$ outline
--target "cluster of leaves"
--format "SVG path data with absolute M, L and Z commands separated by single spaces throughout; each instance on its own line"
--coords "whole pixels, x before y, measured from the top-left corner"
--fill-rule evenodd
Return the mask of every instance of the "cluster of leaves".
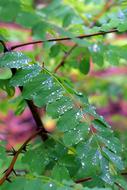
M 92 58 L 93 62 L 100 66 L 107 62 L 114 65 L 126 61 L 127 57 L 126 52 L 127 48 L 126 45 L 121 47 L 113 45 L 106 45 L 107 35 L 104 39 L 99 36 L 87 40 L 76 38 L 75 36 L 86 33 L 91 34 L 102 32 L 102 34 L 111 30 L 119 33 L 126 31 L 127 27 L 126 18 L 127 20 L 127 12 L 122 1 L 113 2 L 115 8 L 104 17 L 98 21 L 98 25 L 91 28 L 90 23 L 94 21 L 93 18 L 96 12 L 92 15 L 89 23 L 88 21 L 89 16 L 88 12 L 96 1 L 81 1 L 78 5 L 77 1 L 71 0 L 60 1 L 55 0 L 46 7 L 41 9 L 33 8 L 33 2 L 21 0 L 8 0 L 8 4 L 4 1 L 0 1 L 0 9 L 1 7 L 0 17 L 3 22 L 14 22 L 32 30 L 34 38 L 44 40 L 44 52 L 42 60 L 48 67 L 43 66 L 35 61 L 30 56 L 17 51 L 9 51 L 1 53 L 0 62 L 0 88 L 5 91 L 9 96 L 13 96 L 16 88 L 22 89 L 20 97 L 20 101 L 17 110 L 18 114 L 23 112 L 28 101 L 33 101 L 34 105 L 40 108 L 45 107 L 47 115 L 53 118 L 56 123 L 56 130 L 52 133 L 48 134 L 48 139 L 43 142 L 38 141 L 31 145 L 28 150 L 20 159 L 20 167 L 27 169 L 27 174 L 19 177 L 12 176 L 13 184 L 4 183 L 0 189 L 4 190 L 18 189 L 31 190 L 37 188 L 40 190 L 46 189 L 53 190 L 70 190 L 75 189 L 88 190 L 92 188 L 94 190 L 104 190 L 116 189 L 119 184 L 126 185 L 120 173 L 125 169 L 121 156 L 123 148 L 119 140 L 114 134 L 109 124 L 97 113 L 95 108 L 90 104 L 86 96 L 81 93 L 74 90 L 73 84 L 69 82 L 66 77 L 62 77 L 52 72 L 54 65 L 59 64 L 65 55 L 70 49 L 69 45 L 60 43 L 46 42 L 46 35 L 68 37 L 77 45 L 66 60 L 65 70 L 73 68 L 79 69 L 81 73 L 88 74 L 90 66 L 90 59 Z M 0 160 L 1 158 L 1 167 L 5 168 L 3 149 L 1 145 Z M 100 0 L 97 5 L 99 11 L 104 5 L 106 1 Z M 6 36 L 6 31 L 0 30 L 2 35 L 1 40 Z M 84 179 L 83 184 L 78 184 L 80 179 Z M 117 6 L 121 5 L 121 9 L 119 12 Z M 86 9 L 86 15 L 82 14 Z M 50 64 L 53 59 L 53 66 Z
M 37 107 L 46 106 L 46 110 L 48 115 L 57 120 L 57 128 L 55 133 L 50 136 L 50 140 L 45 142 L 44 145 L 37 146 L 35 150 L 29 150 L 23 158 L 23 162 L 28 163 L 29 170 L 32 172 L 35 171 L 41 175 L 46 170 L 52 170 L 51 174 L 58 180 L 72 178 L 76 179 L 94 175 L 103 185 L 103 181 L 110 184 L 113 184 L 117 170 L 122 170 L 124 167 L 119 155 L 122 149 L 119 140 L 114 136 L 110 126 L 106 123 L 102 117 L 98 115 L 94 109 L 81 94 L 69 88 L 63 80 L 51 73 L 46 69 L 41 67 L 37 64 L 31 63 L 29 58 L 20 52 L 6 52 L 1 58 L 0 66 L 6 68 L 16 68 L 17 70 L 16 74 L 7 81 L 10 88 L 23 86 L 22 96 L 24 100 L 32 100 Z M 93 116 L 93 121 L 90 120 L 89 115 Z M 62 170 L 63 176 L 62 178 L 60 170 Z M 5 81 L 2 79 L 1 84 Z M 32 155 L 34 151 L 35 156 Z M 82 108 L 79 107 L 80 104 Z

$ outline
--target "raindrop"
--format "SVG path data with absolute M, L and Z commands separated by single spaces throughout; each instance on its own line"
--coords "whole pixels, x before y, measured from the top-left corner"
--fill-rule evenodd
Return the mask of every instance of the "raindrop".
M 100 49 L 100 47 L 96 44 L 94 44 L 92 48 L 94 52 L 98 52 Z
M 53 86 L 54 84 L 54 83 L 51 78 L 48 78 L 48 79 L 42 82 L 42 88 L 46 88 L 50 90 Z
M 52 187 L 54 185 L 51 183 L 50 182 L 49 187 Z
M 85 167 L 85 163 L 83 162 L 81 162 L 82 166 L 83 169 Z
M 83 137 L 82 137 L 78 140 L 82 141 L 83 139 Z
M 82 118 L 83 113 L 82 115 L 81 111 L 80 111 L 76 113 L 76 118 L 77 120 Z
M 99 159 L 101 160 L 102 159 L 102 155 L 99 151 Z
M 72 105 L 62 105 L 64 106 L 60 106 L 57 111 L 60 115 L 64 114 L 65 112 L 71 109 L 72 109 Z
M 50 103 L 59 99 L 62 97 L 63 97 L 63 91 L 60 89 L 57 90 L 51 93 L 48 97 L 48 103 Z
M 82 96 L 83 94 L 84 93 L 78 92 L 76 92 L 77 95 Z
M 100 116 L 101 119 L 104 119 L 103 116 Z
M 122 19 L 126 18 L 125 17 L 124 13 L 120 10 L 118 13 L 118 18 Z

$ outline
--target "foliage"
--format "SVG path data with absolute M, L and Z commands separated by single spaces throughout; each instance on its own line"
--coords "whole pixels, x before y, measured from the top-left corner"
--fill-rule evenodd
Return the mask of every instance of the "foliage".
M 127 165 L 124 153 L 125 148 L 110 126 L 101 115 L 98 114 L 95 108 L 88 99 L 86 93 L 82 93 L 77 90 L 78 81 L 76 84 L 69 75 L 74 71 L 79 73 L 79 77 L 86 75 L 90 72 L 91 64 L 91 60 L 95 67 L 106 67 L 110 65 L 116 66 L 125 64 L 127 59 L 127 45 L 113 43 L 113 38 L 115 41 L 115 35 L 121 35 L 127 31 L 127 15 L 126 2 L 120 0 L 114 1 L 94 0 L 86 1 L 66 0 L 62 1 L 56 0 L 51 1 L 47 6 L 40 8 L 36 3 L 31 0 L 8 0 L 6 1 L 0 0 L 0 20 L 5 23 L 8 22 L 19 24 L 23 27 L 31 30 L 33 39 L 43 41 L 43 47 L 39 46 L 35 47 L 32 52 L 28 51 L 24 52 L 18 51 L 16 46 L 7 49 L 2 42 L 11 41 L 14 36 L 14 31 L 9 31 L 5 29 L 0 29 L 1 50 L 0 61 L 0 87 L 2 91 L 6 91 L 8 97 L 8 101 L 14 99 L 15 89 L 19 88 L 21 93 L 15 101 L 15 112 L 21 114 L 27 106 L 32 110 L 31 101 L 38 108 L 44 108 L 47 116 L 51 118 L 55 122 L 56 126 L 55 130 L 51 133 L 46 133 L 42 122 L 41 127 L 33 114 L 38 130 L 41 132 L 34 135 L 29 139 L 16 151 L 12 148 L 11 153 L 14 159 L 18 157 L 17 163 L 15 165 L 11 162 L 12 158 L 5 159 L 6 150 L 5 145 L 1 140 L 0 146 L 1 186 L 1 190 L 9 190 L 18 188 L 20 190 L 32 190 L 36 189 L 41 190 L 45 189 L 50 190 L 104 190 L 117 189 L 120 187 L 126 188 L 126 182 L 121 174 L 125 170 Z M 26 145 L 38 135 L 43 137 L 30 144 L 26 152 Z M 15 177 L 14 173 L 18 174 L 18 167 L 27 172 Z M 16 38 L 24 43 L 23 34 L 16 34 Z M 65 37 L 72 41 L 71 45 L 63 38 Z M 35 58 L 39 53 L 39 59 Z M 57 72 L 59 68 L 62 72 Z M 80 179 L 84 180 L 80 184 Z M 13 183 L 8 183 L 11 179 Z M 60 36 L 61 40 L 57 40 Z M 52 40 L 47 41 L 47 38 Z

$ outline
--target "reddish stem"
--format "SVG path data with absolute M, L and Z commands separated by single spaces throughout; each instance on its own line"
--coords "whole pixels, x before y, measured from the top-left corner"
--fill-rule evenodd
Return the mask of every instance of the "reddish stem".
M 91 34 L 85 34 L 77 36 L 70 38 L 71 37 L 57 38 L 53 38 L 45 40 L 41 40 L 30 42 L 20 44 L 10 47 L 9 50 L 13 50 L 17 48 L 25 46 L 39 43 L 50 42 L 57 41 L 55 42 L 60 41 L 73 40 L 75 38 L 84 39 L 82 38 L 87 38 L 100 35 L 104 35 L 110 33 L 118 32 L 118 30 L 117 29 L 113 29 L 109 31 L 105 31 L 104 33 L 104 31 Z

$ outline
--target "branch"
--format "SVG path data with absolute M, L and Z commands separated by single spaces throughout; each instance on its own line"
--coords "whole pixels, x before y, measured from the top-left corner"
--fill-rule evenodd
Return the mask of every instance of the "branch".
M 28 100 L 27 99 L 27 104 L 31 112 L 33 117 L 36 124 L 37 130 L 41 129 L 42 131 L 42 133 L 40 134 L 42 141 L 46 141 L 48 138 L 47 131 L 46 131 L 43 123 L 41 119 L 37 109 L 33 103 L 32 101 Z
M 57 66 L 54 70 L 54 72 L 58 72 L 56 71 L 62 66 L 64 66 L 65 62 L 68 57 L 77 46 L 77 44 L 73 45 L 75 46 L 72 46 L 70 50 L 66 53 L 64 55 L 62 60 Z
M 88 178 L 83 178 L 75 181 L 75 183 L 81 183 L 89 181 L 93 180 L 92 179 L 91 177 L 86 177 Z
M 4 176 L 0 179 L 0 185 L 2 185 L 6 180 L 9 181 L 10 181 L 9 177 L 12 172 L 15 172 L 14 167 L 15 164 L 20 153 L 22 153 L 23 150 L 25 150 L 27 144 L 34 138 L 38 135 L 43 132 L 43 129 L 39 129 L 39 130 L 30 136 L 18 150 L 18 152 L 17 150 L 11 162 L 9 167 L 5 172 Z
M 90 177 L 86 177 L 88 178 L 83 178 L 75 181 L 75 183 L 81 183 L 85 182 L 90 181 L 94 178 Z M 118 182 L 114 182 L 115 185 L 121 189 L 119 190 L 125 190 Z
M 119 183 L 115 182 L 115 185 L 121 189 L 119 190 L 125 190 Z
M 107 1 L 105 5 L 99 14 L 97 15 L 96 16 L 93 20 L 93 21 L 89 26 L 91 29 L 95 24 L 96 26 L 96 22 L 99 20 L 100 16 L 101 18 L 102 16 L 106 11 L 110 9 L 113 4 L 112 0 L 108 1 Z M 68 51 L 69 52 L 64 55 L 62 60 L 54 70 L 54 72 L 58 72 L 57 71 L 60 67 L 64 65 L 66 60 L 71 53 L 77 46 L 77 44 L 76 44 Z
M 111 8 L 114 4 L 115 3 L 111 0 L 107 0 L 107 1 L 100 13 L 94 17 L 96 18 L 93 19 L 92 25 L 91 23 L 90 27 L 93 27 L 99 19 L 99 18 L 103 16 L 103 14 Z
M 24 149 L 25 152 L 26 150 L 26 146 L 28 143 L 30 141 L 35 137 L 38 135 L 40 135 L 43 141 L 44 141 L 48 138 L 47 131 L 46 131 L 39 115 L 36 108 L 33 103 L 33 102 L 28 100 L 26 101 L 31 112 L 33 117 L 36 124 L 37 130 L 34 134 L 30 136 L 18 150 L 19 151 L 15 151 L 13 147 L 12 150 L 12 154 L 9 154 L 14 156 L 10 164 L 9 168 L 5 171 L 5 175 L 0 179 L 0 185 L 2 185 L 6 180 L 10 182 L 12 181 L 9 178 L 9 177 L 12 172 L 16 175 L 16 173 L 14 169 L 14 166 L 20 153 L 22 153 Z M 11 49 L 8 49 L 3 41 L 0 41 L 2 44 L 4 48 L 4 53 L 7 52 L 11 51 Z M 13 76 L 16 72 L 16 69 L 14 69 L 16 68 L 12 69 Z M 22 93 L 23 88 L 24 87 L 19 87 L 19 88 Z
M 34 105 L 32 101 L 28 100 L 26 100 L 28 106 L 32 114 L 34 121 L 35 121 L 37 130 L 42 129 L 43 134 L 42 132 L 41 137 L 42 141 L 44 141 L 48 139 L 48 137 L 47 132 L 41 119 L 37 109 L 35 105 Z M 8 49 L 3 41 L 0 41 L 2 44 L 4 48 L 4 53 L 6 52 L 13 51 L 10 49 Z M 16 69 L 14 67 L 12 70 L 11 68 L 13 75 L 16 73 Z M 19 88 L 22 93 L 23 88 L 21 85 Z
M 122 172 L 121 175 L 126 176 L 127 174 L 127 172 Z
M 3 46 L 4 50 L 5 53 L 6 51 L 7 53 L 8 49 L 5 44 L 1 39 L 0 42 Z
M 104 33 L 104 31 L 91 34 L 85 34 L 77 36 L 70 38 L 72 37 L 57 38 L 53 38 L 45 40 L 41 40 L 30 42 L 20 44 L 13 46 L 9 48 L 9 51 L 13 50 L 17 48 L 29 45 L 41 43 L 48 42 L 52 42 L 56 41 L 56 42 L 60 41 L 73 40 L 73 38 L 79 38 L 80 39 L 87 38 L 95 36 L 104 35 L 110 33 L 118 32 L 118 30 L 117 29 L 113 29 L 109 31 L 105 31 Z

